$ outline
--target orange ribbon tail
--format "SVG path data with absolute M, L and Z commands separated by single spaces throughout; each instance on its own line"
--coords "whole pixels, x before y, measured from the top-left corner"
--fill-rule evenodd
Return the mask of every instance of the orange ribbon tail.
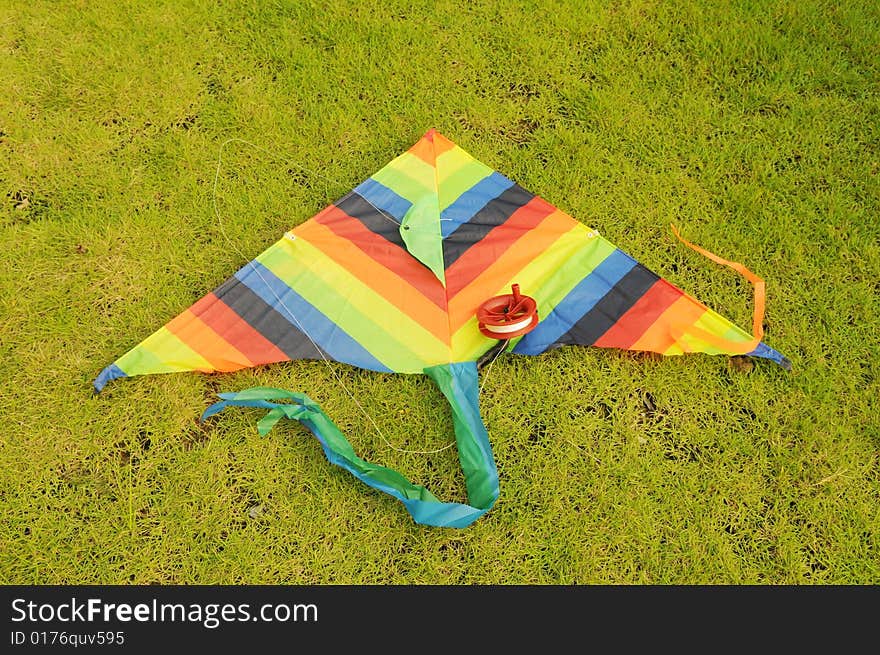
M 673 233 L 680 242 L 714 262 L 728 267 L 736 271 L 752 283 L 754 290 L 754 307 L 752 333 L 754 337 L 754 348 L 760 342 L 764 334 L 763 321 L 766 304 L 766 290 L 765 281 L 742 264 L 724 259 L 684 239 L 680 234 L 674 224 L 670 224 Z M 742 349 L 742 344 L 736 344 L 736 349 Z

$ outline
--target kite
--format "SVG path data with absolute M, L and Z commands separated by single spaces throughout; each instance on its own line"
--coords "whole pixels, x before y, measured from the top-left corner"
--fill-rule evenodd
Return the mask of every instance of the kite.
M 581 345 L 678 355 L 686 353 L 745 355 L 769 359 L 788 369 L 790 361 L 763 342 L 764 282 L 739 263 L 729 262 L 688 243 L 690 247 L 746 276 L 755 286 L 753 333 L 749 334 L 633 259 L 600 235 L 476 159 L 432 129 L 413 146 L 339 200 L 295 228 L 215 289 L 102 371 L 93 383 L 98 392 L 111 380 L 138 375 L 188 371 L 224 372 L 289 360 L 324 359 L 384 373 L 425 374 L 435 382 L 451 407 L 458 454 L 466 485 L 468 503 L 443 502 L 396 471 L 363 460 L 320 406 L 305 394 L 261 387 L 220 395 L 221 400 L 207 410 L 203 419 L 232 405 L 269 409 L 257 426 L 263 435 L 282 417 L 300 421 L 317 437 L 329 461 L 343 468 L 368 485 L 400 500 L 418 524 L 464 528 L 489 510 L 500 494 L 497 470 L 479 407 L 478 362 L 490 352 L 536 355 L 564 345 Z

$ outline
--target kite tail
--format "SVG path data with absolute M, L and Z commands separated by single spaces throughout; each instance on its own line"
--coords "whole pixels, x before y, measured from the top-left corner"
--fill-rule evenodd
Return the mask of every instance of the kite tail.
M 763 321 L 766 304 L 766 288 L 765 281 L 742 264 L 725 259 L 683 238 L 674 224 L 669 225 L 675 237 L 686 246 L 714 262 L 731 268 L 747 279 L 754 286 L 753 337 L 758 341 L 764 336 Z
M 764 280 L 741 263 L 727 260 L 683 238 L 674 224 L 669 225 L 675 237 L 684 245 L 714 262 L 732 269 L 744 277 L 752 284 L 754 291 L 754 305 L 753 310 L 752 333 L 753 338 L 751 342 L 741 343 L 729 340 L 693 326 L 689 328 L 689 333 L 727 352 L 735 352 L 746 351 L 745 354 L 769 359 L 776 362 L 786 370 L 792 370 L 792 365 L 790 360 L 777 351 L 762 342 L 764 334 L 763 322 L 766 306 L 766 285 Z
M 424 372 L 434 380 L 451 405 L 460 462 L 463 470 L 470 504 L 442 502 L 424 487 L 413 483 L 396 471 L 361 459 L 336 425 L 313 400 L 304 394 L 266 387 L 255 387 L 236 393 L 218 394 L 222 400 L 208 408 L 202 416 L 202 421 L 230 406 L 265 408 L 270 410 L 257 424 L 259 434 L 265 435 L 283 418 L 299 421 L 313 433 L 320 443 L 328 461 L 346 470 L 367 485 L 400 500 L 417 523 L 440 527 L 465 528 L 491 509 L 499 494 L 498 476 L 486 430 L 480 417 L 478 402 L 477 367 L 472 361 L 431 367 Z

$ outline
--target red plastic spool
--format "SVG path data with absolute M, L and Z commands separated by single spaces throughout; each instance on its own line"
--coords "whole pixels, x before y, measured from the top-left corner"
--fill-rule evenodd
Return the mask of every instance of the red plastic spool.
M 477 311 L 478 326 L 482 334 L 488 337 L 502 340 L 506 340 L 523 335 L 534 329 L 538 322 L 537 306 L 535 300 L 528 296 L 520 295 L 519 284 L 512 284 L 512 293 L 494 297 L 481 304 Z

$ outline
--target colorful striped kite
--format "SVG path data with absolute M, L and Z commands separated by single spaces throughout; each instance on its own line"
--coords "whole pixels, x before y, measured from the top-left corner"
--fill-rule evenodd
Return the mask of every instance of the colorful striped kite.
M 459 456 L 465 475 L 469 504 L 445 503 L 395 471 L 359 459 L 346 439 L 315 403 L 304 395 L 264 387 L 226 395 L 205 416 L 234 404 L 270 409 L 259 430 L 264 433 L 282 417 L 300 420 L 316 435 L 330 461 L 345 468 L 369 485 L 401 500 L 418 523 L 464 528 L 490 509 L 498 496 L 498 478 L 488 437 L 479 414 L 477 361 L 500 342 L 476 315 L 482 304 L 516 286 L 534 302 L 535 311 L 500 337 L 513 354 L 536 355 L 565 344 L 647 351 L 670 355 L 696 352 L 764 357 L 789 368 L 788 359 L 762 342 L 763 281 L 739 264 L 728 262 L 689 244 L 715 261 L 732 266 L 755 284 L 755 315 L 752 336 L 647 269 L 595 232 L 480 162 L 432 129 L 415 145 L 334 204 L 291 231 L 221 285 L 101 372 L 93 384 L 99 392 L 109 380 L 128 376 L 186 371 L 228 371 L 295 359 L 327 359 L 381 372 L 424 373 L 435 381 L 451 405 Z

